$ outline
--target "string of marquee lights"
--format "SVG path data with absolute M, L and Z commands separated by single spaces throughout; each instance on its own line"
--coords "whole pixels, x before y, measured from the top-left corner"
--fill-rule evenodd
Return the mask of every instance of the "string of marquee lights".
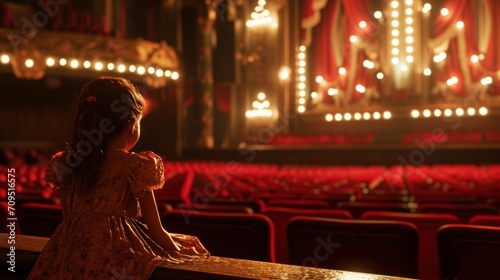
M 388 51 L 390 66 L 385 66 L 381 60 L 381 54 L 373 55 L 374 52 L 383 51 L 374 48 L 372 43 L 379 39 L 366 36 L 367 29 L 374 23 L 367 23 L 362 14 L 356 17 L 359 21 L 357 27 L 346 32 L 355 30 L 349 38 L 350 45 L 345 47 L 350 51 L 351 65 L 347 68 L 336 62 L 338 75 L 326 79 L 323 74 L 315 77 L 318 91 L 307 91 L 306 50 L 311 41 L 311 30 L 319 21 L 321 9 L 328 8 L 333 10 L 338 7 L 327 6 L 324 0 L 308 0 L 303 2 L 303 8 L 307 17 L 303 18 L 302 26 L 304 30 L 303 44 L 297 50 L 296 111 L 303 114 L 306 110 L 308 102 L 318 102 L 318 97 L 330 97 L 337 101 L 353 100 L 352 93 L 363 96 L 357 101 L 380 96 L 376 86 L 360 83 L 353 77 L 358 74 L 356 62 L 361 52 L 366 57 L 361 64 L 365 73 L 371 73 L 382 83 L 387 75 L 399 76 L 399 79 L 393 79 L 397 93 L 406 91 L 404 87 L 412 81 L 411 71 L 423 71 L 419 75 L 426 77 L 433 75 L 431 67 L 438 71 L 436 84 L 432 88 L 432 94 L 442 94 L 447 97 L 460 89 L 463 95 L 474 92 L 483 97 L 489 93 L 496 77 L 500 77 L 500 69 L 487 68 L 482 62 L 486 56 L 482 52 L 470 55 L 470 63 L 457 58 L 467 55 L 474 46 L 470 46 L 471 27 L 466 25 L 461 18 L 469 15 L 468 22 L 471 22 L 470 7 L 477 4 L 470 0 L 447 1 L 437 16 L 436 23 L 430 22 L 431 4 L 410 0 L 387 0 L 387 8 L 383 11 L 375 11 L 373 15 L 379 25 L 388 28 Z M 486 116 L 490 110 L 479 104 L 472 106 L 460 106 L 459 102 L 463 102 L 463 96 L 458 96 L 453 99 L 458 108 L 410 110 L 409 115 L 414 118 L 422 117 L 455 116 Z M 392 115 L 391 111 L 381 112 L 366 112 L 325 114 L 326 121 L 389 119 Z M 438 24 L 443 21 L 453 21 L 439 34 L 428 38 L 420 29 L 420 24 Z M 491 24 L 492 8 L 490 2 L 481 0 L 480 4 L 485 6 L 486 15 L 477 21 L 484 21 L 488 31 L 492 30 Z M 355 0 L 348 2 L 337 0 L 333 5 L 346 5 L 345 10 L 362 7 L 362 0 Z M 414 46 L 422 40 L 428 41 L 429 51 Z M 458 64 L 461 74 L 454 71 L 447 71 L 453 63 Z M 453 46 L 459 50 L 451 55 L 455 61 L 451 61 L 448 51 L 454 51 Z M 332 54 L 338 63 L 338 54 L 334 45 Z M 475 49 L 486 49 L 487 44 L 483 43 Z M 489 37 L 482 40 L 482 42 L 489 42 Z M 353 13 L 345 12 L 352 17 Z M 338 17 L 338 12 L 333 14 Z

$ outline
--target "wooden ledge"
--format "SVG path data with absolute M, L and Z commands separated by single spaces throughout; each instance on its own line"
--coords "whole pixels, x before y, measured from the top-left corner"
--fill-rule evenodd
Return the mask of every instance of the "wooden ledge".
M 409 279 L 378 275 L 306 267 L 280 264 L 246 260 L 227 258 L 213 256 L 208 259 L 195 261 L 183 264 L 169 264 L 158 267 L 149 279 L 260 279 L 336 279 L 340 280 L 353 279 L 376 280 L 386 280 Z M 7 242 L 9 235 L 4 233 L 0 233 L 1 268 L 0 279 L 25 279 L 31 270 L 39 255 L 49 238 L 18 235 L 15 236 L 16 244 L 16 273 L 8 271 L 7 255 L 10 246 Z

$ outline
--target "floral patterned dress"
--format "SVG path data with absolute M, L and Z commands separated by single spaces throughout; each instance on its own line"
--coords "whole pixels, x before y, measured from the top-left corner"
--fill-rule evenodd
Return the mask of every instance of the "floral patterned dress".
M 164 173 L 162 159 L 152 152 L 131 153 L 124 158 L 103 170 L 97 184 L 91 193 L 80 193 L 71 186 L 65 186 L 58 183 L 62 165 L 62 151 L 53 157 L 46 170 L 46 181 L 59 192 L 60 199 L 66 202 L 66 215 L 42 251 L 28 279 L 139 279 L 147 279 L 155 268 L 163 262 L 176 262 L 173 258 L 149 237 L 147 226 L 138 221 L 141 215 L 138 199 L 148 191 L 162 188 L 164 181 Z M 176 234 L 172 236 L 183 252 L 195 253 L 199 256 L 208 256 L 208 253 L 196 237 Z

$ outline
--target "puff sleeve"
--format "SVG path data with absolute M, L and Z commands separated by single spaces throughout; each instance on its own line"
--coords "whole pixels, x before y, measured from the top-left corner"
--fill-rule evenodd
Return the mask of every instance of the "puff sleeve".
M 146 151 L 144 152 L 136 153 L 132 154 L 128 164 L 128 181 L 131 188 L 131 192 L 138 198 L 144 196 L 145 192 L 162 188 L 164 183 L 164 166 L 161 157 L 150 151 Z
M 63 151 L 60 151 L 53 156 L 49 162 L 45 171 L 45 175 L 44 179 L 50 187 L 57 191 L 63 187 L 63 178 L 64 174 L 70 170 L 64 163 Z

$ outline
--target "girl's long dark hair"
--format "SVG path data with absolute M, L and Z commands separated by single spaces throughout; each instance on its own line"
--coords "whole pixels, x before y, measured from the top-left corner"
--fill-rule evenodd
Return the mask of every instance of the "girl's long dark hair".
M 124 131 L 130 123 L 135 121 L 143 112 L 145 108 L 145 101 L 141 94 L 131 82 L 123 78 L 105 77 L 100 77 L 84 85 L 77 98 L 75 121 L 71 140 L 68 144 L 62 158 L 66 171 L 63 176 L 63 184 L 68 185 L 75 182 L 78 190 L 88 191 L 94 186 L 98 179 L 104 157 L 110 140 L 114 138 Z

